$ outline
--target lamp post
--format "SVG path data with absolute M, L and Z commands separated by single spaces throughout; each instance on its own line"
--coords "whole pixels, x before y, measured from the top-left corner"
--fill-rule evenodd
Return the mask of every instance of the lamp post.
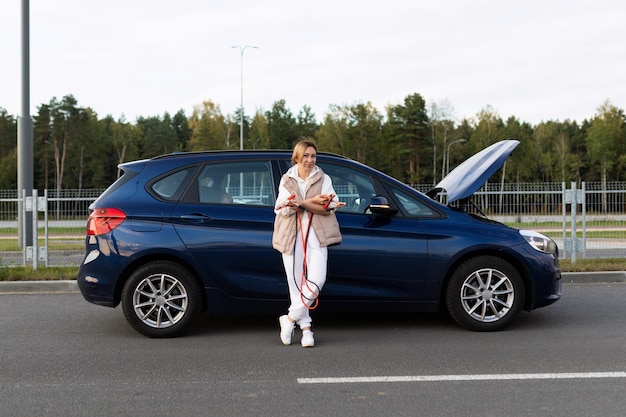
M 446 176 L 448 172 L 449 174 L 449 167 L 450 149 L 451 145 L 455 144 L 456 143 L 466 142 L 466 139 L 459 139 L 449 143 L 447 147 L 446 158 Z
M 258 48 L 257 46 L 247 45 L 243 46 L 239 45 L 236 45 L 231 48 L 239 48 L 240 52 L 240 57 L 241 57 L 240 61 L 241 93 L 240 116 L 240 149 L 242 150 L 244 149 L 243 142 L 243 83 L 243 58 L 244 52 L 246 48 Z

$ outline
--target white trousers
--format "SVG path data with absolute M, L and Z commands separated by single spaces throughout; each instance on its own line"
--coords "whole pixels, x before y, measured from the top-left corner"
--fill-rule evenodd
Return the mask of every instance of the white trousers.
M 319 294 L 326 280 L 328 253 L 327 247 L 320 247 L 319 242 L 313 230 L 311 228 L 306 247 L 306 276 L 303 277 L 304 262 L 304 246 L 300 229 L 297 234 L 294 254 L 282 254 L 283 262 L 288 282 L 290 299 L 291 304 L 288 310 L 289 317 L 295 320 L 300 328 L 306 328 L 311 326 L 310 310 L 306 307 L 312 305 Z

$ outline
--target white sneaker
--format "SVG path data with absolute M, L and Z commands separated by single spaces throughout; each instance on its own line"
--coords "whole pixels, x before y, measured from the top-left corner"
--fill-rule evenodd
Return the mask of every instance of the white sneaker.
M 302 332 L 302 336 L 301 343 L 302 347 L 314 347 L 314 341 L 313 332 L 310 330 L 303 330 Z
M 289 320 L 287 315 L 283 315 L 279 317 L 280 331 L 280 338 L 283 345 L 289 345 L 291 344 L 293 332 L 294 332 L 295 324 Z

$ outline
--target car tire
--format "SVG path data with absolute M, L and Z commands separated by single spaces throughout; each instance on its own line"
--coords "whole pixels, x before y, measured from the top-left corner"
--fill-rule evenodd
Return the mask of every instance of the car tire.
M 504 329 L 512 323 L 521 311 L 524 304 L 525 294 L 525 288 L 521 276 L 514 266 L 503 259 L 493 256 L 481 256 L 467 260 L 452 273 L 446 292 L 446 303 L 448 311 L 452 318 L 464 328 L 474 331 L 496 331 Z
M 127 321 L 135 330 L 144 335 L 153 338 L 163 338 L 181 336 L 195 320 L 201 309 L 202 300 L 200 287 L 194 276 L 185 268 L 178 264 L 168 261 L 155 261 L 142 266 L 132 273 L 124 286 L 122 293 L 122 307 Z

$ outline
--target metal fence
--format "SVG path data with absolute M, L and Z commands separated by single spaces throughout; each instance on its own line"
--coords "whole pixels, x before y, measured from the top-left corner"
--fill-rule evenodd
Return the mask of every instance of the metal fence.
M 28 238 L 20 234 L 24 228 L 19 222 L 19 214 L 24 208 L 25 204 L 24 193 L 19 194 L 17 190 L 0 190 L 0 266 L 20 266 L 24 265 L 43 266 L 78 266 L 82 260 L 84 253 L 85 228 L 90 204 L 105 190 L 102 189 L 91 189 L 87 190 L 46 190 L 37 193 L 39 210 L 30 211 L 37 214 L 37 243 L 33 242 L 30 248 L 24 245 Z
M 475 194 L 474 201 L 481 211 L 490 218 L 514 227 L 532 229 L 548 235 L 556 241 L 562 258 L 617 258 L 626 257 L 626 182 L 593 182 L 580 184 L 552 183 L 520 183 L 510 184 L 488 183 Z M 84 190 L 48 190 L 36 192 L 39 205 L 37 212 L 37 242 L 30 251 L 23 249 L 23 236 L 19 236 L 18 214 L 23 207 L 24 197 L 15 190 L 0 190 L 0 266 L 6 265 L 79 266 L 84 254 L 85 229 L 89 205 L 105 190 L 99 189 Z M 432 186 L 417 184 L 413 187 L 425 193 Z
M 561 258 L 570 258 L 575 262 L 577 257 L 588 258 L 626 258 L 626 182 L 584 182 L 580 184 L 572 183 L 512 183 L 506 184 L 488 183 L 475 193 L 473 198 L 477 206 L 490 218 L 514 227 L 531 229 L 545 234 L 556 240 Z M 418 185 L 414 187 L 423 192 L 433 187 L 426 185 Z

